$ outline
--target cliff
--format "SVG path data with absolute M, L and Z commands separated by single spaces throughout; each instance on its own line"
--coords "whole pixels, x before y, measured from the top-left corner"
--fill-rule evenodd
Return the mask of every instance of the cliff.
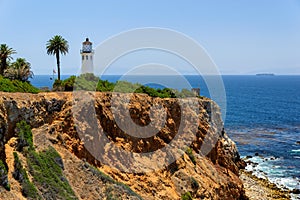
M 13 152 L 17 152 L 23 166 L 28 175 L 29 179 L 36 187 L 37 193 L 44 198 L 57 198 L 49 188 L 39 182 L 34 167 L 42 163 L 31 164 L 29 160 L 40 153 L 46 152 L 52 146 L 59 155 L 61 160 L 57 163 L 62 169 L 61 179 L 65 179 L 74 193 L 72 199 L 108 199 L 112 198 L 127 199 L 179 199 L 183 198 L 210 199 L 246 199 L 242 183 L 238 176 L 240 168 L 244 167 L 244 162 L 240 159 L 235 145 L 226 134 L 224 130 L 218 106 L 209 99 L 193 99 L 200 112 L 194 112 L 189 99 L 182 100 L 153 98 L 143 94 L 116 94 L 112 100 L 112 93 L 85 93 L 80 95 L 92 96 L 92 101 L 81 101 L 79 97 L 71 93 L 52 93 L 29 94 L 17 93 L 0 93 L 0 157 L 7 171 L 7 176 L 0 174 L 0 184 L 6 181 L 10 182 L 10 191 L 0 187 L 0 199 L 25 199 L 22 184 L 13 176 L 16 166 Z M 16 124 L 22 120 L 26 121 L 32 129 L 33 141 L 35 153 L 16 151 L 20 140 Z M 138 127 L 145 127 L 152 123 L 151 118 L 163 119 L 164 123 L 155 135 L 148 135 L 142 138 L 145 129 L 140 129 L 123 122 L 127 120 L 125 110 L 129 110 L 130 117 Z M 178 132 L 184 132 L 182 138 L 192 133 L 193 139 L 188 147 L 183 145 L 182 140 L 176 140 L 178 143 L 172 144 Z M 177 149 L 179 156 L 175 159 L 166 152 L 158 150 L 171 145 L 178 145 L 182 149 Z M 150 108 L 158 104 L 164 109 L 157 109 L 157 112 L 150 112 Z M 202 150 L 203 145 L 208 145 L 209 153 Z M 160 152 L 149 157 L 142 156 L 152 152 Z M 109 145 L 100 142 L 105 138 L 110 141 Z M 154 122 L 153 128 L 160 126 L 159 122 Z M 182 113 L 189 113 L 183 118 Z M 112 107 L 118 108 L 113 111 Z M 190 128 L 196 125 L 195 129 Z M 114 116 L 118 116 L 117 121 Z

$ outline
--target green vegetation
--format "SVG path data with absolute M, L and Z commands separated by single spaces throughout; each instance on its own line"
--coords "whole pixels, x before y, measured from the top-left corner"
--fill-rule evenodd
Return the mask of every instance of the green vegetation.
M 31 128 L 25 121 L 21 121 L 16 125 L 17 127 L 18 140 L 17 149 L 21 151 L 26 147 L 26 151 L 23 151 L 24 155 L 27 159 L 28 169 L 29 167 L 29 172 L 32 176 L 34 185 L 30 181 L 24 168 L 23 168 L 16 152 L 14 153 L 15 163 L 15 167 L 14 178 L 20 182 L 22 186 L 22 192 L 25 197 L 29 197 L 33 199 L 41 198 L 38 194 L 37 190 L 34 186 L 35 185 L 40 190 L 42 194 L 44 199 L 77 199 L 72 189 L 67 180 L 64 176 L 62 170 L 64 168 L 62 160 L 60 156 L 53 147 L 49 147 L 49 148 L 45 150 L 40 152 L 36 152 L 33 143 L 33 139 L 32 135 Z
M 2 160 L 0 160 L 0 185 L 2 185 L 5 189 L 9 191 L 10 189 L 10 187 L 7 176 L 7 169 Z
M 65 55 L 68 53 L 69 46 L 67 41 L 61 36 L 60 35 L 56 35 L 50 39 L 47 43 L 46 46 L 48 56 L 49 55 L 55 55 L 56 57 L 57 64 L 58 80 L 60 80 L 60 54 Z
M 75 76 L 74 81 L 74 89 L 79 90 L 86 90 L 91 91 L 95 90 L 96 87 L 99 80 L 99 78 L 90 73 L 86 73 L 88 74 L 83 74 L 76 78 Z
M 30 69 L 30 63 L 28 62 L 23 58 L 17 58 L 16 62 L 10 63 L 10 62 L 13 58 L 12 59 L 11 55 L 16 53 L 16 51 L 9 47 L 5 44 L 1 44 L 0 47 L 0 91 L 9 92 L 20 92 L 37 93 L 40 91 L 39 90 L 30 84 L 28 80 L 28 79 L 33 77 L 33 73 Z
M 14 59 L 10 56 L 16 53 L 16 51 L 9 47 L 5 44 L 1 44 L 0 47 L 0 76 L 3 76 L 11 80 L 18 80 L 24 82 L 28 82 L 28 79 L 33 77 L 33 73 L 31 70 L 30 63 L 28 62 L 23 58 L 17 58 L 16 62 L 10 63 L 10 61 Z
M 192 196 L 190 192 L 185 192 L 187 193 L 182 194 L 181 199 L 182 200 L 193 200 Z
M 53 147 L 49 147 L 48 149 L 40 152 L 30 151 L 27 157 L 27 162 L 29 169 L 29 171 L 33 178 L 35 184 L 42 192 L 44 199 L 77 199 L 72 189 L 67 180 L 63 174 L 62 170 L 63 164 L 62 166 L 62 161 L 60 156 Z
M 33 76 L 33 72 L 29 69 L 31 69 L 30 65 L 32 65 L 28 62 L 27 62 L 25 58 L 16 58 L 18 59 L 14 62 L 5 70 L 4 75 L 6 77 L 10 79 L 11 80 L 19 80 L 23 82 L 27 82 L 29 78 L 32 78 Z
M 13 49 L 9 47 L 5 44 L 1 44 L 0 47 L 0 75 L 3 75 L 5 70 L 6 70 L 9 65 L 9 61 L 13 59 L 12 58 L 11 55 L 16 53 L 17 52 Z
M 152 97 L 169 98 L 174 98 L 178 97 L 180 98 L 191 97 L 195 97 L 195 95 L 192 91 L 185 89 L 181 91 L 171 89 L 167 88 L 161 89 L 157 89 L 142 85 L 138 83 L 131 83 L 127 81 L 118 81 L 115 83 L 110 82 L 106 80 L 102 80 L 90 73 L 86 73 L 88 74 L 83 74 L 77 77 L 76 76 L 72 76 L 62 81 L 60 80 L 56 80 L 53 85 L 53 89 L 56 91 L 64 91 L 83 90 L 92 91 L 111 92 L 132 93 L 130 92 L 139 93 L 143 93 L 147 94 Z
M 32 199 L 41 199 L 41 198 L 38 193 L 38 191 L 35 187 L 33 183 L 31 183 L 29 179 L 25 169 L 24 169 L 18 156 L 17 152 L 15 152 L 13 153 L 14 157 L 14 168 L 13 177 L 17 180 L 18 180 L 21 185 L 22 189 L 22 193 L 24 197 Z
M 28 150 L 34 150 L 33 142 L 32 131 L 31 133 L 31 128 L 23 119 L 22 121 L 16 124 L 17 129 L 18 139 L 17 149 L 18 151 L 22 151 L 24 147 L 28 147 Z
M 110 82 L 106 80 L 101 80 L 101 78 L 98 82 L 96 90 L 99 91 L 104 92 L 113 91 L 115 86 L 115 83 Z
M 190 148 L 187 148 L 186 152 L 189 157 L 193 163 L 195 166 L 196 164 L 196 160 L 194 155 L 193 152 L 192 148 L 188 147 Z
M 195 178 L 193 177 L 191 177 L 191 185 L 193 189 L 197 190 L 199 188 L 199 184 Z
M 7 78 L 5 78 L 0 75 L 0 91 L 9 92 L 19 92 L 34 93 L 38 93 L 39 91 L 38 89 L 33 86 L 29 83 L 28 82 L 24 82 L 17 80 L 11 80 Z

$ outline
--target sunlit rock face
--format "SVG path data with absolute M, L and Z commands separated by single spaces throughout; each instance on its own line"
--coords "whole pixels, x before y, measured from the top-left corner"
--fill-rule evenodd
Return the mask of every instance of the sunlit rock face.
M 144 94 L 119 94 L 115 96 L 111 93 L 85 93 L 92 96 L 92 101 L 82 101 L 72 93 L 55 93 L 26 94 L 16 93 L 1 93 L 0 102 L 0 158 L 8 167 L 8 173 L 13 171 L 11 156 L 16 138 L 15 127 L 19 121 L 24 120 L 31 126 L 36 150 L 41 151 L 48 146 L 53 146 L 62 157 L 63 171 L 76 195 L 81 199 L 98 199 L 104 195 L 108 185 L 98 176 L 90 174 L 84 164 L 88 163 L 96 167 L 116 180 L 125 184 L 144 199 L 179 199 L 189 192 L 194 199 L 244 199 L 245 195 L 242 183 L 239 178 L 239 169 L 244 168 L 244 163 L 240 158 L 234 142 L 225 134 L 218 106 L 212 101 L 208 99 L 164 99 L 150 97 Z M 179 155 L 174 159 L 161 149 L 171 144 L 179 132 L 184 132 L 182 137 L 193 136 L 189 146 L 184 146 L 184 140 L 177 140 L 174 146 L 183 147 L 176 151 Z M 4 199 L 13 195 L 22 196 L 18 187 L 12 187 L 11 191 L 6 191 L 1 188 L 0 199 Z M 150 125 L 158 132 L 152 135 L 142 131 L 139 127 L 146 127 Z M 102 189 L 96 189 L 89 180 L 78 183 L 77 174 L 82 179 L 93 179 L 95 184 L 101 184 Z M 125 191 L 122 199 L 136 199 Z M 146 158 L 141 156 L 150 152 L 159 152 Z M 151 108 L 155 105 L 161 105 L 155 112 L 151 112 Z M 208 152 L 202 150 L 204 144 L 210 147 Z M 111 143 L 107 144 L 101 143 L 103 138 Z M 13 177 L 9 176 L 7 180 L 13 184 Z M 163 123 L 157 122 L 152 119 L 162 119 Z M 131 121 L 126 123 L 129 114 Z M 197 105 L 197 113 L 193 106 Z M 88 185 L 91 189 L 84 190 Z M 111 190 L 118 190 L 116 186 Z M 124 122 L 121 126 L 118 121 Z M 194 101 L 193 105 L 188 101 Z M 119 116 L 116 122 L 115 116 Z M 113 110 L 112 106 L 118 108 Z

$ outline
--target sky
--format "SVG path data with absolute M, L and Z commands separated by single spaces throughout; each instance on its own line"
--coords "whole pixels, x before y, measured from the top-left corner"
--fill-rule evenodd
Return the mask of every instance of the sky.
M 216 65 L 221 74 L 252 74 L 261 73 L 290 74 L 300 74 L 300 0 L 218 0 L 190 0 L 186 1 L 180 0 L 112 0 L 108 1 L 100 0 L 81 1 L 77 0 L 53 0 L 49 1 L 31 0 L 0 0 L 0 44 L 4 43 L 16 50 L 17 54 L 13 58 L 24 57 L 29 61 L 35 75 L 44 74 L 51 74 L 56 65 L 55 57 L 47 55 L 45 47 L 48 40 L 55 35 L 62 35 L 69 43 L 69 53 L 61 58 L 61 74 L 74 74 L 80 69 L 81 63 L 80 51 L 82 43 L 88 36 L 95 47 L 112 36 L 128 30 L 146 27 L 157 27 L 171 29 L 189 36 L 203 47 Z M 187 74 L 195 73 L 181 61 L 177 61 L 178 59 L 164 53 L 151 53 L 148 58 L 146 52 L 141 56 L 132 54 L 115 64 L 108 73 L 120 74 L 125 73 L 129 66 L 133 64 L 133 60 L 139 60 L 139 63 L 164 60 L 171 60 L 170 65 L 176 65 L 180 73 Z

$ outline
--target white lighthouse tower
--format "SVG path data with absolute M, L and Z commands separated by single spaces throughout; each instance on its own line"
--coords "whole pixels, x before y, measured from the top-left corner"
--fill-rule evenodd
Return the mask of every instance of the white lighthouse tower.
M 85 40 L 82 44 L 82 50 L 80 50 L 81 55 L 82 59 L 81 73 L 83 74 L 86 73 L 93 73 L 93 60 L 94 52 L 92 48 L 92 42 L 89 41 L 89 38 L 86 38 L 86 42 Z

